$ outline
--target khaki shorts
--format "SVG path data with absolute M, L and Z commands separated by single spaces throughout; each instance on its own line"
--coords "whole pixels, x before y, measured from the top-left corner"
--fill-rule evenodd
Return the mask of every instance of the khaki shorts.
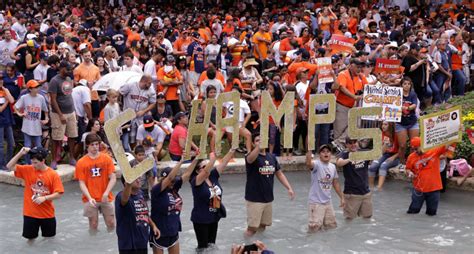
M 345 205 L 343 209 L 344 215 L 347 219 L 352 219 L 358 216 L 366 218 L 371 218 L 373 210 L 372 199 L 372 193 L 370 192 L 364 195 L 344 194 L 345 201 Z
M 51 125 L 52 131 L 51 135 L 53 140 L 57 141 L 61 141 L 65 139 L 64 138 L 65 134 L 68 138 L 77 138 L 78 136 L 78 124 L 75 113 L 65 114 L 64 115 L 66 119 L 66 124 L 62 124 L 60 118 L 59 119 L 59 114 L 51 112 Z
M 259 225 L 267 226 L 271 226 L 272 222 L 272 204 L 271 202 L 267 203 L 262 203 L 256 202 L 246 201 L 247 211 L 247 219 L 248 227 L 250 228 L 257 229 L 261 226 Z
M 318 230 L 322 227 L 329 228 L 333 228 L 337 227 L 337 221 L 336 223 L 335 213 L 331 202 L 330 202 L 326 204 L 309 204 L 309 227 L 314 227 L 313 230 Z
M 114 216 L 115 213 L 114 208 L 114 203 L 112 202 L 105 202 L 107 203 L 102 202 L 98 202 L 96 203 L 96 207 L 93 207 L 89 202 L 85 202 L 84 204 L 83 215 L 85 217 L 89 217 L 87 218 L 94 217 L 98 217 L 99 212 L 103 214 L 103 216 L 110 216 L 110 215 Z

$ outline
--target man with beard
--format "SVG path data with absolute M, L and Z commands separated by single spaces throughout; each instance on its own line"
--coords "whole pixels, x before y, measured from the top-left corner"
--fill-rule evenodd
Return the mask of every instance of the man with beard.
M 70 77 L 72 69 L 69 63 L 64 61 L 59 64 L 59 72 L 49 83 L 48 92 L 50 96 L 52 109 L 51 116 L 51 125 L 52 129 L 51 136 L 53 140 L 53 147 L 51 167 L 56 170 L 57 164 L 60 158 L 60 152 L 65 134 L 68 138 L 68 145 L 71 149 L 68 152 L 69 164 L 74 166 L 76 162 L 73 156 L 72 149 L 75 145 L 76 141 L 75 140 L 78 136 L 77 122 L 72 94 L 73 86 L 73 82 Z

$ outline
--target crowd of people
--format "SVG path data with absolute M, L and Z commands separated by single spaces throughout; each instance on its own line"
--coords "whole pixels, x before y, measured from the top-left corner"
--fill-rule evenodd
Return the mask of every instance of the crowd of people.
M 222 200 L 222 187 L 218 180 L 229 162 L 239 153 L 245 157 L 247 176 L 245 191 L 248 225 L 245 235 L 250 236 L 272 224 L 273 181 L 275 176 L 287 190 L 291 200 L 295 194 L 278 161 L 295 162 L 294 155 L 306 155 L 306 164 L 311 171 L 312 185 L 309 195 L 309 232 L 337 226 L 331 201 L 331 185 L 337 193 L 346 218 L 372 217 L 372 191 L 382 189 L 389 168 L 396 167 L 413 177 L 414 192 L 408 213 L 418 213 L 426 199 L 428 215 L 435 215 L 445 176 L 447 162 L 451 159 L 452 147 L 448 146 L 423 153 L 420 148 L 418 119 L 426 107 L 445 103 L 452 96 L 462 96 L 473 88 L 474 3 L 470 1 L 418 1 L 409 6 L 409 0 L 332 2 L 300 1 L 191 1 L 187 3 L 164 1 L 159 5 L 130 1 L 111 1 L 105 7 L 91 1 L 17 3 L 5 6 L 0 14 L 0 170 L 16 170 L 14 175 L 26 181 L 23 236 L 29 239 L 36 238 L 40 227 L 44 236 L 54 236 L 56 229 L 53 200 L 60 198 L 64 189 L 55 171 L 61 162 L 76 166 L 76 176 L 83 194 L 84 212 L 91 230 L 97 230 L 99 212 L 103 214 L 108 230 L 116 228 L 119 250 L 124 253 L 145 253 L 151 244 L 154 253 L 179 253 L 180 213 L 183 201 L 178 193 L 183 183 L 190 182 L 193 194 L 193 210 L 191 216 L 199 251 L 215 246 L 219 220 L 227 216 Z M 367 84 L 400 87 L 404 90 L 401 122 L 373 122 L 382 129 L 383 157 L 373 161 L 350 161 L 348 153 L 369 147 L 366 140 L 354 140 L 347 137 L 349 109 L 362 106 L 362 89 Z M 234 112 L 234 103 L 228 102 L 222 106 L 226 118 L 239 113 L 239 134 L 242 139 L 238 148 L 229 150 L 216 166 L 215 141 L 223 139 L 231 143 L 233 128 L 225 127 L 224 137 L 216 137 L 216 106 L 212 109 L 210 128 L 210 160 L 192 160 L 185 173 L 179 175 L 190 121 L 203 121 L 207 101 L 231 90 L 240 93 L 240 112 Z M 137 116 L 118 130 L 125 151 L 132 155 L 131 162 L 134 166 L 149 157 L 157 162 L 169 159 L 177 163 L 174 168 L 154 168 L 132 183 L 124 183 L 123 191 L 114 196 L 111 192 L 116 182 L 114 160 L 102 125 L 127 109 L 133 109 Z M 260 132 L 261 91 L 268 91 L 275 105 L 279 106 L 287 92 L 295 92 L 295 123 L 292 149 L 282 149 L 281 142 L 282 125 L 270 119 L 269 149 L 260 149 Z M 332 124 L 316 124 L 315 140 L 308 140 L 309 97 L 313 94 L 333 94 L 336 98 L 336 121 Z M 93 89 L 95 83 L 105 76 L 116 72 L 139 73 L 140 79 L 106 91 Z M 375 61 L 380 58 L 401 61 L 400 74 L 374 73 Z M 355 40 L 350 52 L 338 52 L 328 43 L 335 34 Z M 318 59 L 330 57 L 332 82 L 320 83 Z M 203 99 L 197 119 L 189 119 L 192 100 Z M 336 166 L 344 169 L 344 190 L 340 188 Z M 307 142 L 314 142 L 320 159 L 314 160 Z M 316 114 L 327 114 L 329 105 L 316 104 Z M 192 155 L 200 154 L 199 146 L 192 143 Z M 334 151 L 338 158 L 335 165 L 329 162 Z M 245 248 L 237 245 L 232 251 L 242 253 Z M 260 242 L 253 247 L 268 253 Z M 23 146 L 14 157 L 14 151 Z

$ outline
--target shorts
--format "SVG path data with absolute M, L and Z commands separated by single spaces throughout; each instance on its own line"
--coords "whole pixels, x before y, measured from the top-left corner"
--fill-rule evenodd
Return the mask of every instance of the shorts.
M 65 134 L 68 138 L 77 138 L 78 136 L 78 125 L 75 113 L 64 114 L 64 115 L 66 119 L 66 124 L 62 124 L 60 118 L 59 119 L 59 114 L 51 112 L 51 125 L 52 131 L 51 135 L 53 140 L 57 141 L 61 141 L 65 139 L 64 138 Z
M 41 228 L 42 236 L 45 237 L 52 237 L 56 235 L 56 220 L 53 216 L 53 218 L 35 218 L 27 216 L 24 216 L 23 231 L 22 235 L 24 238 L 31 239 L 37 238 L 38 236 L 39 229 Z
M 246 201 L 247 211 L 247 223 L 249 228 L 253 228 L 256 229 L 260 227 L 260 225 L 267 226 L 271 226 L 272 222 L 272 202 L 266 203 L 265 203 Z
M 107 203 L 102 202 L 98 202 L 96 203 L 96 207 L 93 207 L 89 202 L 85 202 L 84 204 L 83 215 L 85 217 L 89 217 L 87 218 L 93 217 L 97 217 L 99 213 L 99 212 L 103 214 L 103 216 L 110 216 L 110 215 L 114 216 L 115 215 L 114 204 L 111 202 L 105 202 Z
M 316 230 L 318 230 L 323 226 L 326 228 L 333 228 L 337 227 L 337 223 L 336 221 L 335 214 L 332 203 L 330 202 L 326 204 L 309 204 L 309 226 L 311 227 L 315 227 Z
M 418 120 L 417 122 L 411 125 L 405 126 L 398 123 L 395 123 L 395 132 L 397 133 L 405 130 L 407 131 L 412 129 L 417 130 L 419 129 L 419 125 Z
M 179 234 L 177 234 L 174 236 L 163 236 L 157 239 L 154 236 L 152 232 L 150 235 L 149 241 L 150 243 L 150 247 L 154 247 L 163 250 L 165 250 L 172 247 L 178 243 L 179 239 Z
M 119 250 L 119 254 L 148 254 L 148 249 L 138 249 L 136 250 Z
M 372 194 L 370 191 L 368 194 L 362 195 L 348 194 L 344 194 L 345 201 L 345 205 L 343 211 L 345 218 L 350 219 L 356 218 L 358 216 L 365 218 L 371 218 L 373 210 L 372 198 Z

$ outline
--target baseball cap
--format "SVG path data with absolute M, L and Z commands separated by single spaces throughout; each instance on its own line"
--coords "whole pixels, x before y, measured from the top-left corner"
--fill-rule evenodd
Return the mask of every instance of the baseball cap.
M 87 86 L 88 82 L 86 79 L 81 79 L 81 81 L 80 79 L 78 83 L 84 86 Z
M 410 142 L 410 146 L 413 148 L 417 148 L 421 146 L 421 138 L 419 137 L 415 137 L 411 139 Z
M 198 32 L 193 32 L 192 31 L 191 36 L 195 38 L 199 38 L 200 36 Z
M 71 41 L 76 43 L 80 43 L 80 39 L 76 37 L 72 37 L 71 40 Z
M 336 62 L 340 60 L 340 56 L 336 54 L 335 54 L 331 56 L 331 59 L 332 63 Z
M 165 98 L 165 94 L 163 92 L 159 92 L 157 95 L 157 98 Z
M 182 112 L 178 112 L 174 117 L 175 120 L 177 120 L 187 115 L 185 114 L 187 113 L 185 113 L 181 111 Z
M 175 59 L 173 55 L 169 55 L 166 57 L 166 61 L 169 62 L 175 62 Z
M 58 46 L 60 48 L 67 48 L 68 46 L 69 45 L 65 42 L 61 42 Z
M 143 124 L 145 128 L 148 128 L 153 126 L 154 124 L 154 120 L 152 116 L 150 115 L 145 115 L 143 120 Z
M 37 41 L 31 40 L 27 40 L 27 46 L 30 47 L 39 48 L 39 45 L 35 42 Z
M 164 167 L 160 173 L 160 177 L 166 177 L 171 173 L 172 169 L 171 167 L 165 167 L 165 169 Z
M 355 57 L 360 57 L 365 55 L 369 55 L 369 53 L 362 50 L 360 50 L 355 53 Z
M 410 45 L 410 50 L 414 50 L 412 49 L 419 51 L 420 49 L 420 45 L 417 43 L 413 43 L 411 44 Z
M 37 80 L 31 79 L 33 80 L 29 80 L 26 85 L 27 85 L 27 88 L 35 88 L 39 86 L 40 86 L 39 82 L 35 81 Z
M 328 149 L 332 154 L 332 150 L 331 148 L 328 144 L 324 144 L 320 146 L 318 150 L 318 153 L 322 153 L 320 152 L 324 149 Z
M 357 139 L 353 139 L 347 136 L 345 139 L 345 143 L 347 144 L 348 143 L 352 143 L 357 142 Z
M 32 40 L 37 38 L 38 37 L 34 34 L 27 34 L 26 36 L 27 40 Z
M 30 155 L 35 155 L 39 154 L 44 160 L 48 155 L 49 151 L 47 149 L 40 147 L 33 147 L 35 148 L 31 148 L 28 153 Z
M 45 60 L 47 60 L 49 56 L 48 53 L 43 51 L 44 52 L 40 52 L 40 59 Z
M 59 69 L 62 68 L 66 68 L 71 69 L 71 66 L 67 61 L 63 60 L 59 65 Z

